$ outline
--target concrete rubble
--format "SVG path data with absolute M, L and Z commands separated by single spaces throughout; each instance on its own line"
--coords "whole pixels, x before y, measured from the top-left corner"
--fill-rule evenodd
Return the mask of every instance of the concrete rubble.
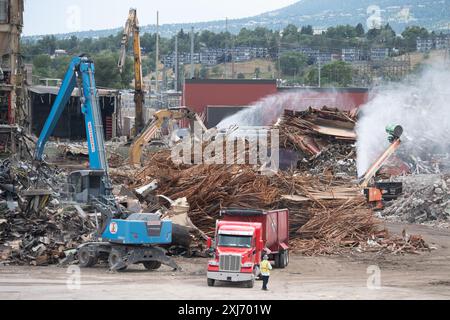
M 437 224 L 448 221 L 450 217 L 450 174 L 423 174 L 419 175 L 412 175 L 399 178 L 404 184 L 404 194 L 396 200 L 388 203 L 386 208 L 381 213 L 382 216 L 395 221 L 405 221 L 411 223 L 420 223 Z

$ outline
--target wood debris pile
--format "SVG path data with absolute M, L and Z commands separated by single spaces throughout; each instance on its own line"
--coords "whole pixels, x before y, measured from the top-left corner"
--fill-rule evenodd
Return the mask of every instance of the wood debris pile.
M 186 197 L 190 206 L 189 217 L 196 226 L 208 235 L 212 236 L 220 209 L 226 207 L 236 207 L 265 209 L 290 208 L 290 232 L 293 248 L 306 255 L 336 253 L 345 248 L 364 248 L 367 241 L 375 237 L 376 241 L 388 243 L 389 237 L 367 204 L 359 189 L 354 185 L 350 179 L 338 178 L 331 176 L 314 176 L 303 173 L 280 172 L 274 176 L 264 176 L 250 166 L 200 165 L 186 167 L 173 165 L 168 152 L 159 152 L 149 161 L 149 165 L 136 174 L 132 187 L 139 187 L 156 180 L 159 188 L 144 199 L 148 207 L 152 207 L 158 194 L 174 199 Z
M 312 173 L 319 174 L 330 170 L 334 173 L 344 173 L 352 176 L 356 176 L 356 152 L 354 144 L 356 140 L 355 126 L 356 122 L 356 116 L 354 112 L 346 112 L 324 107 L 320 110 L 311 108 L 305 111 L 298 112 L 286 110 L 284 115 L 279 125 L 280 133 L 280 146 L 285 148 L 294 150 L 303 155 L 303 159 L 299 164 L 299 169 L 308 170 Z

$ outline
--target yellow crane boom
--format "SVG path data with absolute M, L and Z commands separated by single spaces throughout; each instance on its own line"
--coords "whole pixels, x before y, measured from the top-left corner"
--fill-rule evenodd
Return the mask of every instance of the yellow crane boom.
M 184 107 L 180 108 L 171 110 L 169 109 L 157 111 L 153 116 L 153 119 L 137 138 L 133 142 L 130 148 L 129 153 L 129 161 L 130 165 L 140 165 L 141 161 L 142 151 L 145 145 L 149 143 L 155 136 L 158 131 L 161 127 L 166 119 L 173 120 L 189 119 L 191 123 L 191 130 L 193 130 L 195 120 L 199 123 L 205 133 L 207 129 L 202 120 L 198 115 L 198 114 Z
M 142 67 L 142 60 L 140 40 L 140 31 L 138 18 L 136 9 L 130 9 L 129 13 L 122 36 L 120 54 L 118 64 L 119 70 L 121 74 L 125 65 L 127 48 L 129 43 L 129 39 L 133 36 L 134 67 L 135 93 L 134 92 L 135 112 L 135 133 L 137 136 L 144 127 L 143 109 L 145 100 L 144 97 L 144 89 Z

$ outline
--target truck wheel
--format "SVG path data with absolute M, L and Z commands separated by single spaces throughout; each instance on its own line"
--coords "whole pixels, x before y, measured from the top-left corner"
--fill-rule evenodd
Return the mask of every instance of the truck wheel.
M 126 265 L 122 267 L 118 268 L 115 268 L 116 265 L 122 261 L 122 255 L 120 251 L 116 249 L 112 249 L 109 255 L 108 260 L 109 265 L 110 269 L 114 269 L 114 267 L 116 271 L 124 271 L 127 267 Z
M 251 280 L 246 282 L 245 287 L 248 288 L 253 288 L 254 286 L 255 280 L 253 279 Z
M 207 280 L 207 284 L 208 286 L 213 287 L 215 283 L 215 280 L 213 279 L 208 278 Z
M 282 255 L 280 251 L 279 253 L 274 256 L 274 263 L 275 261 L 274 267 L 277 268 L 281 268 L 281 263 L 282 259 L 281 255 Z
M 255 266 L 253 273 L 255 277 L 255 280 L 262 280 L 261 275 L 261 274 L 260 270 L 258 266 Z
M 278 254 L 278 268 L 281 268 L 282 269 L 286 267 L 286 251 L 283 251 Z
M 83 246 L 85 247 L 80 248 L 78 252 L 78 258 L 80 267 L 84 268 L 88 268 L 92 267 L 97 264 L 98 260 L 97 256 L 92 256 L 87 246 Z
M 287 267 L 289 264 L 289 259 L 290 261 L 289 254 L 289 250 L 286 250 L 285 253 L 285 266 Z
M 142 263 L 147 270 L 156 270 L 160 268 L 161 266 L 161 262 L 157 261 L 146 261 Z

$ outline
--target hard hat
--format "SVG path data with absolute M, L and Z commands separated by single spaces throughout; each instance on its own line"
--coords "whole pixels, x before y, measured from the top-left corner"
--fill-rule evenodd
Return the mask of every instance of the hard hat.
M 267 259 L 269 258 L 267 254 L 263 256 L 264 261 L 265 260 L 269 260 Z

